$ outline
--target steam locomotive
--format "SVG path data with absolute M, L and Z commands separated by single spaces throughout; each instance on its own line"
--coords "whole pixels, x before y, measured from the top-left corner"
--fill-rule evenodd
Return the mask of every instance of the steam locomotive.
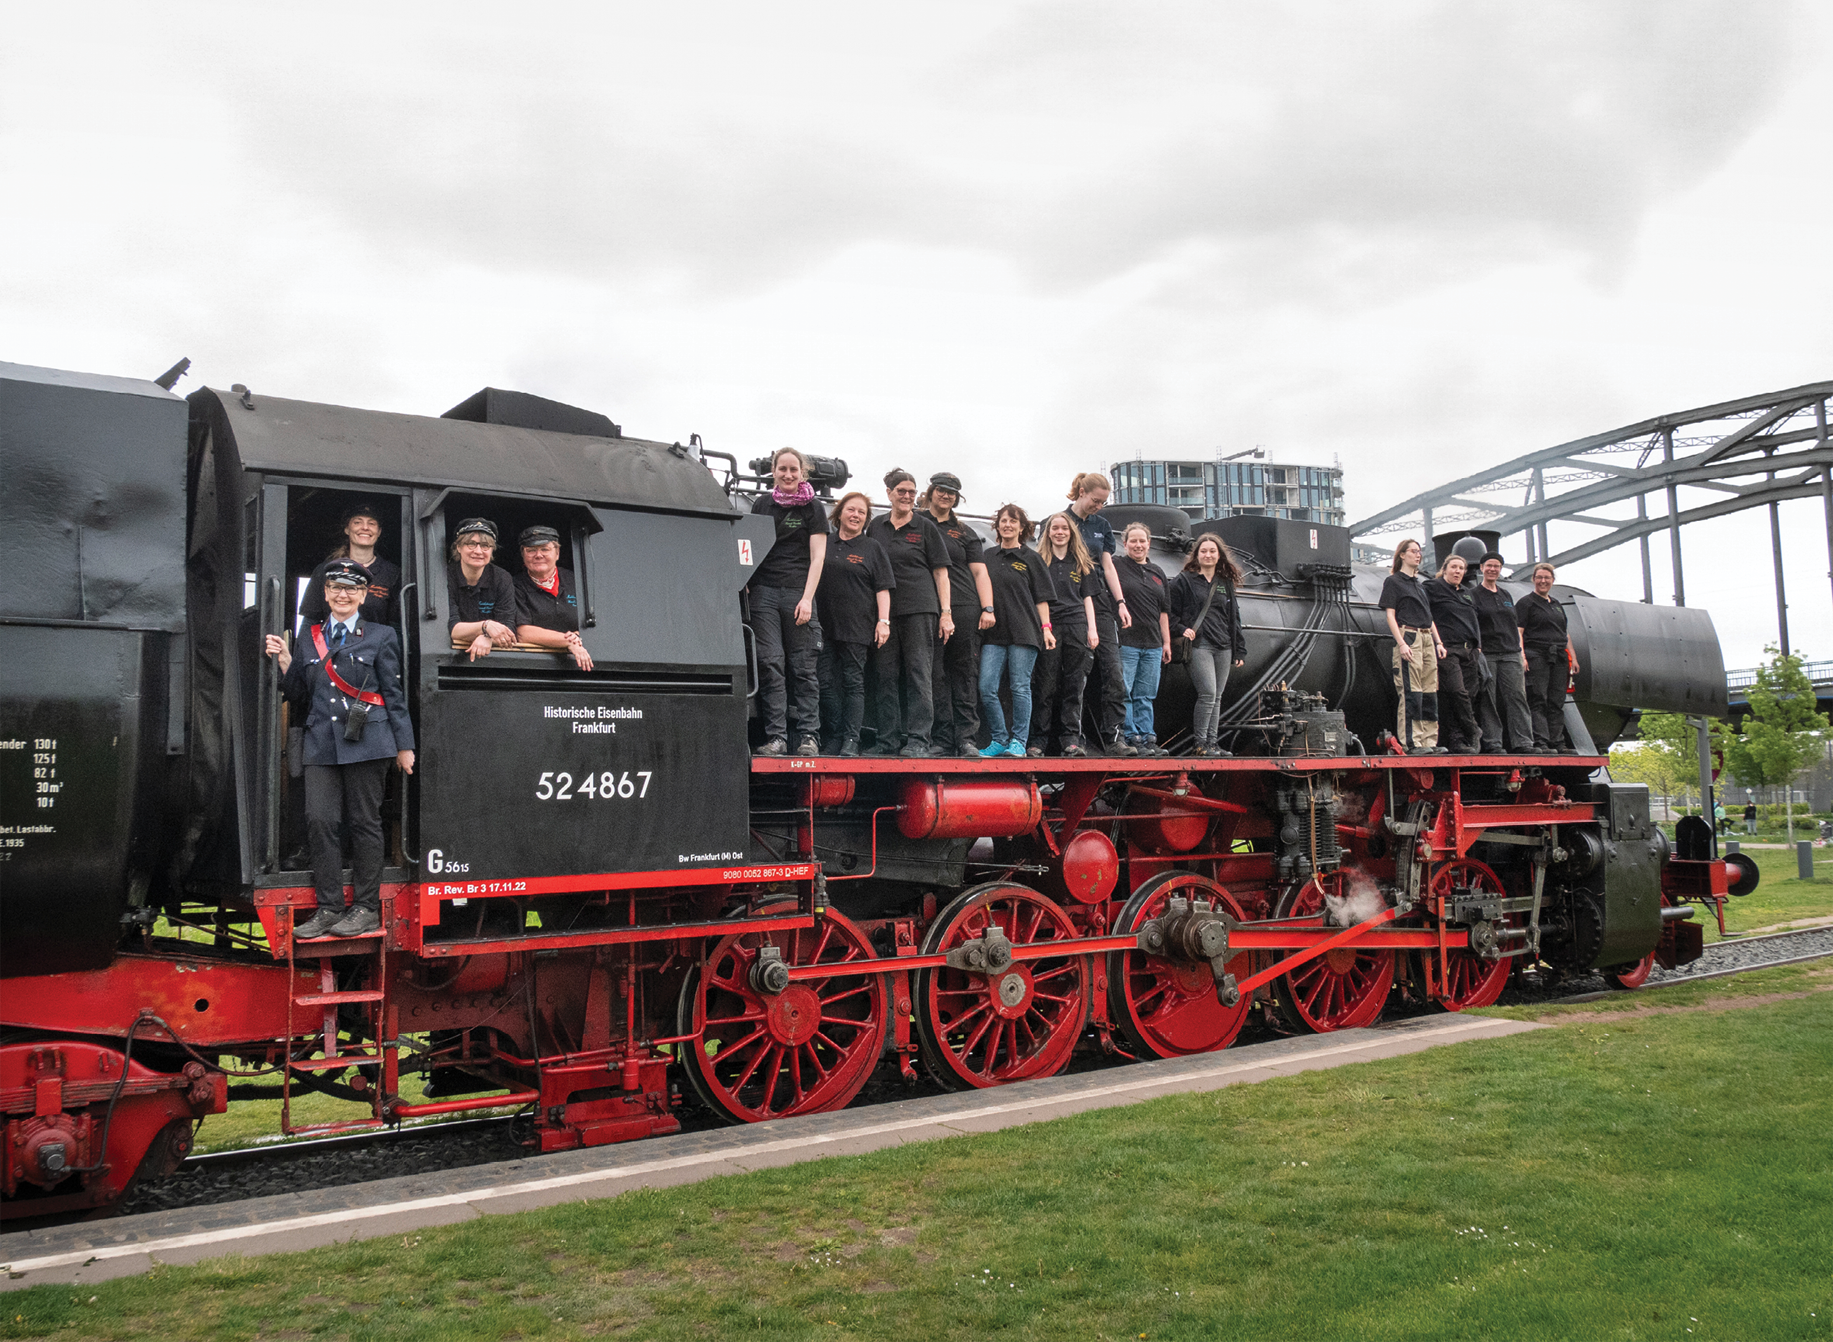
M 300 1093 L 327 1093 L 360 1105 L 339 1129 L 508 1105 L 522 1108 L 541 1152 L 671 1132 L 691 1103 L 738 1122 L 844 1107 L 880 1066 L 966 1088 L 1054 1074 L 1081 1048 L 1146 1059 L 1226 1048 L 1255 1010 L 1293 1031 L 1362 1027 L 1398 998 L 1456 1009 L 1495 1001 L 1511 973 L 1604 970 L 1625 985 L 1701 952 L 1695 912 L 1755 883 L 1753 866 L 1716 857 L 1709 826 L 1657 829 L 1644 788 L 1608 782 L 1600 753 L 1641 708 L 1723 715 L 1724 670 L 1709 616 L 1561 591 L 1583 668 L 1568 712 L 1579 757 L 1410 757 L 1384 737 L 1395 708 L 1375 571 L 1353 567 L 1342 529 L 1252 517 L 1212 521 L 1250 570 L 1240 593 L 1250 646 L 1224 712 L 1236 758 L 937 760 L 750 757 L 752 659 L 742 618 L 743 586 L 773 537 L 741 504 L 747 478 L 699 445 L 633 439 L 600 413 L 490 388 L 438 418 L 357 410 L 235 388 L 180 396 L 140 380 L 0 364 L 0 543 L 9 580 L 0 596 L 0 1190 L 8 1217 L 103 1209 L 184 1159 L 198 1122 L 239 1095 L 277 1094 L 288 1133 Z M 389 783 L 383 929 L 369 938 L 294 943 L 293 913 L 315 903 L 304 859 L 297 755 L 262 637 L 298 630 L 300 597 L 347 504 L 381 500 L 384 552 L 403 568 L 397 603 L 421 766 Z M 576 582 L 592 672 L 545 652 L 503 650 L 473 663 L 449 645 L 445 555 L 458 519 L 557 527 Z M 1155 563 L 1181 564 L 1192 523 L 1173 510 L 1115 508 L 1153 527 Z M 1173 668 L 1161 692 L 1160 721 L 1188 720 L 1189 685 Z

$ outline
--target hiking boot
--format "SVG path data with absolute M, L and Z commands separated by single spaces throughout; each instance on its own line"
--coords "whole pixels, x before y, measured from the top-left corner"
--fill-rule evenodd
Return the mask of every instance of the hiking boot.
M 322 909 L 317 910 L 308 918 L 296 924 L 293 930 L 293 936 L 296 941 L 319 939 L 328 936 L 332 927 L 337 924 L 344 915 L 342 910 Z
M 802 757 L 815 757 L 821 754 L 818 738 L 811 734 L 804 734 L 795 750 L 796 755 Z
M 789 754 L 787 743 L 783 738 L 770 738 L 757 748 L 753 754 L 760 757 L 783 757 Z
M 358 907 L 350 910 L 343 918 L 330 928 L 328 935 L 334 938 L 349 938 L 361 936 L 378 931 L 380 927 L 380 919 L 377 911 L 362 907 Z

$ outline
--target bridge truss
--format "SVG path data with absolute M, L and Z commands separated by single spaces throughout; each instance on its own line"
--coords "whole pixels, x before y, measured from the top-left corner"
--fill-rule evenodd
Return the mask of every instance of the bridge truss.
M 1819 496 L 1823 501 L 1829 553 L 1829 579 L 1833 581 L 1833 450 L 1828 423 L 1833 381 L 1825 381 L 1658 417 L 1535 452 L 1421 494 L 1350 526 L 1356 539 L 1407 532 L 1433 537 L 1449 531 L 1490 531 L 1525 537 L 1528 560 L 1512 572 L 1523 577 L 1535 562 L 1570 563 L 1634 542 L 1639 546 L 1645 603 L 1654 602 L 1649 543 L 1658 532 L 1668 532 L 1676 606 L 1686 604 L 1680 530 L 1689 524 L 1767 505 L 1770 516 L 1780 647 L 1790 650 L 1778 504 L 1786 500 Z M 1555 554 L 1549 553 L 1548 522 L 1594 526 L 1596 534 Z M 1663 506 L 1651 512 L 1651 497 Z

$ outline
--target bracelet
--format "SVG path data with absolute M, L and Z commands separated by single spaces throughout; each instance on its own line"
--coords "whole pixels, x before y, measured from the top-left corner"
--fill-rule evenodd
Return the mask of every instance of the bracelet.
M 1053 625 L 1047 621 L 1042 624 L 1042 628 L 1045 630 L 1053 630 Z
M 880 618 L 876 623 L 883 625 L 888 625 L 892 622 L 887 618 Z

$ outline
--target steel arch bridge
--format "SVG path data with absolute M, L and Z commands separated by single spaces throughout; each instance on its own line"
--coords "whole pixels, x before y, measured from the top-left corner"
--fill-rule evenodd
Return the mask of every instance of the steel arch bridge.
M 1833 580 L 1833 450 L 1828 423 L 1833 381 L 1822 381 L 1658 417 L 1535 452 L 1418 495 L 1351 525 L 1352 538 L 1362 539 L 1410 530 L 1430 538 L 1444 533 L 1482 530 L 1524 536 L 1528 560 L 1513 571 L 1523 575 L 1535 562 L 1570 563 L 1634 542 L 1639 545 L 1645 603 L 1654 604 L 1649 542 L 1657 532 L 1668 532 L 1676 605 L 1686 605 L 1680 534 L 1685 525 L 1759 507 L 1769 507 L 1781 649 L 1789 652 L 1778 504 L 1787 500 L 1819 496 L 1823 502 L 1829 552 L 1829 578 Z M 1596 535 L 1556 553 L 1549 553 L 1548 523 L 1554 521 L 1597 527 Z M 1651 495 L 1665 506 L 1651 513 Z

